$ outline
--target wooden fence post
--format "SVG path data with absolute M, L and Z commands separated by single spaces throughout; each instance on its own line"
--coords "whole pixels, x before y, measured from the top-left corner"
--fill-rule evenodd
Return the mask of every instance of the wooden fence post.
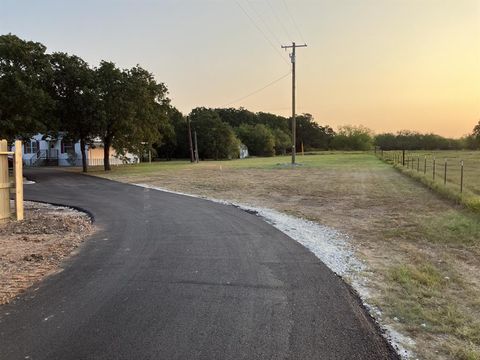
M 0 140 L 0 153 L 5 153 L 0 155 L 0 221 L 4 221 L 10 217 L 10 190 L 9 177 L 8 158 L 7 153 L 6 155 L 8 149 L 6 140 Z
M 23 171 L 22 143 L 20 140 L 16 140 L 15 143 L 14 168 L 15 178 L 15 204 L 16 218 L 18 222 L 24 219 L 24 213 L 23 198 L 24 200 L 23 191 Z

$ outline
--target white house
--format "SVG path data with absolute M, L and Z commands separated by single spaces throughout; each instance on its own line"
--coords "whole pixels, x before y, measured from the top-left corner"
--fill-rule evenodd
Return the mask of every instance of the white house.
M 23 161 L 26 166 L 81 166 L 82 162 L 80 142 L 74 143 L 63 138 L 61 134 L 56 138 L 52 138 L 46 137 L 42 134 L 38 134 L 28 141 L 24 141 L 23 156 Z M 90 166 L 104 166 L 103 153 L 103 144 L 99 139 L 95 139 L 94 143 L 86 147 L 87 164 Z M 112 147 L 110 150 L 110 165 L 116 165 L 130 163 L 135 163 L 139 162 L 139 158 L 132 154 L 128 153 L 124 156 L 118 155 Z
M 248 147 L 242 143 L 239 147 L 239 157 L 240 159 L 244 159 L 248 157 L 249 157 Z

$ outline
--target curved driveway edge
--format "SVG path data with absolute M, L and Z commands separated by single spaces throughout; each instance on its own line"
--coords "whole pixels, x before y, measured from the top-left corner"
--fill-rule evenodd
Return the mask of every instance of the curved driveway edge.
M 66 264 L 64 271 L 43 281 L 37 290 L 30 290 L 15 302 L 0 308 L 0 359 L 7 359 L 323 359 L 398 359 L 356 297 L 350 292 L 349 288 L 308 250 L 256 216 L 236 208 L 199 199 L 151 190 L 98 178 L 49 169 L 36 169 L 29 174 L 37 183 L 26 188 L 26 198 L 78 207 L 89 211 L 95 218 L 99 230 L 85 246 L 80 253 Z

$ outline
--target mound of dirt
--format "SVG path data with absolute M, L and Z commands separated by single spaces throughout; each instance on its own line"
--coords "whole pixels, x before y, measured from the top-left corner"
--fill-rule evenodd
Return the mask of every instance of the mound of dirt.
M 30 202 L 25 202 L 25 220 L 21 222 L 9 221 L 0 224 L 0 304 L 5 304 L 46 275 L 53 273 L 59 269 L 63 260 L 71 255 L 94 230 L 90 217 L 84 213 L 68 208 Z

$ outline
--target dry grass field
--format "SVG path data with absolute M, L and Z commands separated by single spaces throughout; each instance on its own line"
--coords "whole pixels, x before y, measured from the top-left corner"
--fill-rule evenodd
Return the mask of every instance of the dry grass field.
M 480 360 L 480 281 L 478 275 L 480 268 L 480 216 L 442 197 L 419 182 L 398 172 L 390 165 L 367 153 L 322 153 L 299 157 L 300 166 L 291 169 L 288 157 L 262 158 L 218 162 L 208 161 L 195 164 L 179 161 L 118 167 L 108 174 L 99 169 L 92 169 L 91 174 L 131 183 L 147 183 L 167 189 L 270 208 L 321 223 L 349 235 L 356 250 L 356 255 L 367 263 L 369 269 L 363 275 L 368 279 L 370 291 L 369 302 L 381 309 L 384 322 L 415 340 L 415 350 L 420 359 L 451 359 Z
M 397 163 L 397 166 L 436 190 L 443 193 L 453 199 L 456 199 L 476 211 L 480 211 L 480 151 L 407 151 L 405 155 L 406 161 L 405 167 L 397 162 L 402 158 L 401 152 L 395 151 L 384 152 L 384 160 Z M 463 164 L 463 179 L 462 176 L 462 162 Z

